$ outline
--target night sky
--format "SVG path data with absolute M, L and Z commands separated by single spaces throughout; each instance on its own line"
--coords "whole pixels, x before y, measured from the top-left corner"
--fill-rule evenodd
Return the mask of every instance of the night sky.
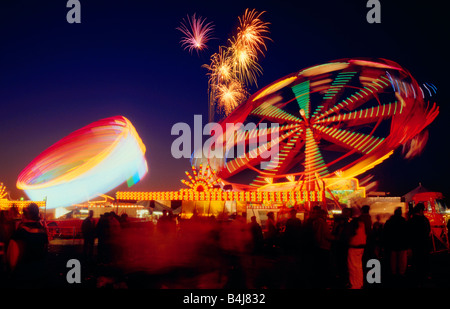
M 169 148 L 176 137 L 171 135 L 171 127 L 178 122 L 193 124 L 194 115 L 201 114 L 206 125 L 208 115 L 206 69 L 201 68 L 235 30 L 238 20 L 247 8 L 266 11 L 262 18 L 270 23 L 271 39 L 265 56 L 260 62 L 264 72 L 257 84 L 262 87 L 288 74 L 310 66 L 341 58 L 362 57 L 386 58 L 397 62 L 411 72 L 420 84 L 427 82 L 435 85 L 439 91 L 433 98 L 440 107 L 440 115 L 429 127 L 429 141 L 422 156 L 409 161 L 402 159 L 400 148 L 395 155 L 366 174 L 373 174 L 379 183 L 379 190 L 401 195 L 415 188 L 420 181 L 427 189 L 449 193 L 449 176 L 448 136 L 449 132 L 448 49 L 449 20 L 443 1 L 381 1 L 381 24 L 369 24 L 366 20 L 367 9 L 365 0 L 353 1 L 316 0 L 312 1 L 175 1 L 125 0 L 121 1 L 81 0 L 81 24 L 69 24 L 66 20 L 66 0 L 41 1 L 35 0 L 1 0 L 0 5 L 0 116 L 0 179 L 11 192 L 11 198 L 16 199 L 26 194 L 16 188 L 17 178 L 22 169 L 44 150 L 68 134 L 96 120 L 122 114 L 132 122 L 147 148 L 146 158 L 149 164 L 149 174 L 130 190 L 177 190 L 183 185 L 179 182 L 190 167 L 188 159 L 173 159 Z M 176 30 L 183 18 L 194 13 L 204 17 L 215 24 L 214 39 L 208 43 L 209 49 L 199 54 L 190 54 L 180 46 L 181 32 Z

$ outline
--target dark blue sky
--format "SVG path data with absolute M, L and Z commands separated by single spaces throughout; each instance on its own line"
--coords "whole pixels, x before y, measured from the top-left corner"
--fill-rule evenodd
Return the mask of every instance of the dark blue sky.
M 448 142 L 449 127 L 448 58 L 446 46 L 450 28 L 443 1 L 381 1 L 382 24 L 368 24 L 366 20 L 366 1 L 339 1 L 325 0 L 303 1 L 167 1 L 131 0 L 116 1 L 96 0 L 81 0 L 81 24 L 68 24 L 66 20 L 66 1 L 2 0 L 0 4 L 0 35 L 1 39 L 0 60 L 0 179 L 11 191 L 12 199 L 24 194 L 15 188 L 17 176 L 26 165 L 41 152 L 66 135 L 94 121 L 121 114 L 131 120 L 147 147 L 147 158 L 151 173 L 132 190 L 177 190 L 190 162 L 186 159 L 174 160 L 169 150 L 174 138 L 170 133 L 171 127 L 178 122 L 193 123 L 194 114 L 202 114 L 206 124 L 207 118 L 207 83 L 206 70 L 201 67 L 234 30 L 240 15 L 248 8 L 266 11 L 263 18 L 270 23 L 271 38 L 265 58 L 260 63 L 265 73 L 257 81 L 261 87 L 283 76 L 309 66 L 336 59 L 354 57 L 377 57 L 390 59 L 406 67 L 420 83 L 429 82 L 437 87 L 438 93 L 434 98 L 440 106 L 441 113 L 431 126 L 429 142 L 422 156 L 410 161 L 401 159 L 399 149 L 393 157 L 371 171 L 380 183 L 379 189 L 402 194 L 414 188 L 420 182 L 429 189 L 447 192 L 449 183 Z M 176 29 L 183 17 L 194 13 L 207 18 L 215 24 L 214 40 L 209 43 L 209 49 L 199 55 L 191 55 L 180 47 L 181 33 Z

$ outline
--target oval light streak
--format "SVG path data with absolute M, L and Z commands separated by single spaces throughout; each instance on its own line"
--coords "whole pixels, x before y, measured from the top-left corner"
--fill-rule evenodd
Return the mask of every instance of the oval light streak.
M 68 135 L 44 151 L 29 164 L 20 174 L 17 181 L 17 188 L 24 190 L 29 198 L 37 201 L 47 199 L 47 208 L 63 207 L 90 200 L 113 189 L 127 181 L 129 187 L 140 181 L 148 173 L 148 166 L 145 157 L 146 148 L 135 129 L 129 120 L 122 116 L 116 116 L 94 122 Z

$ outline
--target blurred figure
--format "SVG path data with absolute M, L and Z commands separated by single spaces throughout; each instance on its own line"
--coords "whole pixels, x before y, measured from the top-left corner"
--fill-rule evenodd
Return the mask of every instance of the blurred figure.
M 162 216 L 158 219 L 156 227 L 157 227 L 157 231 L 163 236 L 168 236 L 169 232 L 169 222 L 170 218 L 169 218 L 167 210 L 163 210 L 163 212 Z
M 94 246 L 96 234 L 95 231 L 96 224 L 94 219 L 93 218 L 94 213 L 93 210 L 89 210 L 89 214 L 88 217 L 83 220 L 81 228 L 82 229 L 83 239 L 84 240 L 83 247 L 83 251 L 85 258 L 89 260 L 89 261 L 92 260 L 93 256 Z
M 447 231 L 447 235 L 450 235 L 450 220 L 447 220 L 447 225 L 446 223 Z
M 168 232 L 171 237 L 175 237 L 177 233 L 177 216 L 175 215 L 170 211 L 168 215 Z M 210 219 L 210 224 L 214 224 L 215 223 L 215 219 L 214 216 L 212 216 L 208 219 Z
M 304 268 L 304 273 L 307 284 L 308 283 L 314 282 L 316 277 L 315 270 L 316 272 L 316 257 L 315 259 L 316 251 L 316 246 L 315 235 L 313 226 L 321 207 L 315 206 L 307 213 L 307 217 L 303 224 L 302 231 L 302 244 L 301 248 L 302 254 L 302 258 L 304 262 L 305 267 Z
M 313 222 L 313 228 L 315 244 L 314 253 L 314 261 L 316 274 L 315 275 L 316 280 L 319 287 L 329 287 L 331 282 L 331 270 L 332 272 L 331 263 L 331 244 L 334 239 L 333 235 L 331 233 L 330 227 L 326 220 L 327 218 L 327 211 L 320 208 L 316 210 L 317 214 L 315 219 Z
M 129 228 L 130 226 L 130 222 L 128 216 L 128 214 L 126 213 L 122 213 L 121 217 L 120 215 L 120 220 L 119 220 L 121 228 L 124 229 Z
M 334 237 L 333 246 L 333 254 L 336 267 L 336 272 L 337 278 L 339 285 L 344 287 L 349 284 L 348 279 L 347 257 L 348 253 L 348 246 L 349 236 L 350 222 L 352 215 L 352 209 L 347 207 L 342 209 L 342 214 L 335 216 L 334 220 L 333 231 L 332 233 Z
M 13 231 L 10 218 L 9 215 L 9 211 L 5 210 L 1 210 L 3 211 L 0 211 L 0 277 L 4 270 L 5 272 L 6 253 L 9 241 L 12 235 Z
M 261 226 L 260 225 L 257 221 L 256 215 L 251 217 L 251 222 L 249 226 L 250 231 L 252 240 L 251 245 L 251 250 L 254 254 L 258 254 L 262 253 L 264 242 L 264 238 Z
M 294 208 L 290 210 L 290 216 L 286 222 L 285 226 L 285 230 L 283 236 L 286 253 L 291 254 L 298 255 L 300 252 L 301 240 L 302 224 L 301 220 L 297 216 L 297 210 Z
M 227 281 L 224 288 L 247 288 L 247 279 L 246 268 L 247 262 L 246 257 L 248 254 L 248 245 L 251 240 L 251 235 L 244 217 L 237 214 L 235 214 L 234 219 L 227 224 L 226 228 L 222 230 L 220 243 L 224 254 L 226 256 L 227 272 Z
M 265 235 L 265 241 L 267 248 L 271 254 L 275 253 L 279 234 L 278 229 L 276 225 L 274 214 L 273 212 L 268 212 L 267 215 L 267 228 L 264 237 Z
M 359 217 L 361 221 L 364 224 L 366 236 L 369 237 L 370 234 L 371 236 L 372 228 L 372 219 L 369 213 L 370 211 L 370 206 L 366 205 L 365 205 L 361 207 L 361 213 Z
M 5 250 L 7 247 L 10 239 L 15 229 L 14 222 L 13 222 L 11 217 L 10 216 L 10 212 L 7 210 L 4 210 L 0 211 L 0 242 L 4 244 Z
M 110 262 L 121 262 L 116 260 L 119 258 L 122 251 L 123 244 L 121 243 L 126 240 L 121 238 L 121 231 L 120 218 L 113 210 L 108 217 L 108 231 L 106 241 L 108 247 L 109 257 Z
M 109 254 L 108 251 L 108 247 L 107 243 L 109 235 L 109 220 L 108 218 L 110 214 L 105 212 L 102 216 L 101 214 L 96 227 L 96 234 L 98 238 L 98 246 L 97 244 L 98 258 L 99 262 L 102 263 L 107 262 Z
M 8 246 L 7 257 L 8 264 L 11 272 L 13 285 L 20 287 L 35 287 L 42 286 L 46 275 L 46 260 L 48 249 L 48 237 L 46 229 L 40 220 L 39 207 L 35 204 L 31 202 L 23 211 L 23 218 L 17 229 L 12 236 Z
M 376 215 L 376 220 L 373 224 L 372 229 L 372 234 L 374 249 L 374 257 L 380 260 L 383 256 L 383 249 L 384 245 L 383 240 L 383 235 L 384 225 L 381 221 L 381 217 L 380 215 Z
M 359 217 L 359 218 L 363 223 L 365 228 L 366 240 L 366 244 L 363 256 L 363 264 L 366 265 L 367 261 L 372 258 L 374 257 L 374 248 L 372 234 L 372 219 L 370 213 L 370 207 L 369 205 L 365 205 L 361 207 L 361 213 Z
M 386 253 L 390 263 L 390 268 L 393 279 L 402 279 L 405 274 L 407 266 L 408 235 L 408 228 L 406 219 L 402 216 L 402 208 L 398 207 L 394 212 L 394 215 L 389 218 L 384 225 L 383 242 L 385 245 Z
M 423 285 L 427 276 L 429 256 L 431 249 L 431 228 L 429 220 L 424 215 L 425 207 L 423 203 L 418 203 L 414 208 L 414 212 L 410 220 L 408 221 L 411 240 L 412 260 L 412 265 L 418 285 Z
M 364 282 L 363 263 L 363 259 L 364 249 L 366 245 L 366 232 L 365 226 L 363 221 L 359 217 L 354 219 L 350 222 L 351 226 L 351 234 L 350 232 L 348 247 L 349 245 L 348 253 L 347 262 L 349 277 L 349 283 L 351 289 L 359 289 L 363 288 Z
M 280 267 L 277 271 L 283 274 L 281 279 L 282 284 L 281 288 L 301 288 L 305 283 L 305 276 L 302 271 L 302 221 L 297 216 L 297 210 L 293 207 L 289 213 L 289 217 L 285 223 L 285 228 L 282 237 L 284 254 L 279 261 L 280 263 Z

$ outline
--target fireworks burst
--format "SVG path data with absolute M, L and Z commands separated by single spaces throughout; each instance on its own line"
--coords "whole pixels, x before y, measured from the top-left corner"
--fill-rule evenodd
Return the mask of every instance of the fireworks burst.
M 263 22 L 260 18 L 264 12 L 259 13 L 256 11 L 247 9 L 242 17 L 239 17 L 239 26 L 237 30 L 237 36 L 229 40 L 231 44 L 231 54 L 233 58 L 233 67 L 238 78 L 242 81 L 249 84 L 256 84 L 257 76 L 263 72 L 258 62 L 259 55 L 264 56 L 264 50 L 268 50 L 264 40 L 270 39 L 265 35 L 269 32 L 268 27 L 269 23 Z
M 245 13 L 239 18 L 239 24 L 236 35 L 228 40 L 228 46 L 220 46 L 218 52 L 213 54 L 210 58 L 210 64 L 202 65 L 208 70 L 209 116 L 209 122 L 213 121 L 216 106 L 228 114 L 248 97 L 248 93 L 245 87 L 249 85 L 257 85 L 257 77 L 262 73 L 262 69 L 258 62 L 259 56 L 264 56 L 264 52 L 267 48 L 265 41 L 271 39 L 266 35 L 270 32 L 268 27 L 269 23 L 262 21 L 261 17 L 264 12 L 259 13 L 255 10 L 246 9 Z M 210 39 L 213 28 L 212 23 L 206 23 L 206 19 L 196 18 L 195 14 L 186 22 L 182 23 L 181 27 L 176 28 L 183 32 L 184 36 L 181 42 L 185 49 L 192 53 L 193 49 L 199 51 L 206 48 L 206 42 Z
M 229 46 L 220 48 L 218 53 L 213 54 L 211 58 L 211 65 L 205 65 L 209 72 L 210 107 L 214 105 L 214 101 L 218 100 L 218 107 L 228 114 L 242 102 L 245 100 L 248 94 L 243 85 L 255 84 L 257 87 L 257 77 L 262 73 L 262 69 L 258 62 L 259 56 L 264 56 L 264 52 L 267 48 L 265 41 L 269 39 L 267 35 L 269 32 L 268 27 L 269 23 L 261 21 L 261 17 L 264 12 L 259 13 L 255 10 L 249 10 L 247 9 L 242 17 L 239 17 L 239 24 L 236 35 L 228 40 Z
M 243 82 L 250 84 L 256 84 L 257 79 L 258 75 L 262 73 L 262 70 L 258 62 L 257 54 L 254 49 L 252 49 L 250 45 L 245 44 L 244 42 L 239 40 L 233 41 L 230 49 L 232 57 L 232 63 L 233 69 L 237 78 Z
M 206 23 L 206 18 L 203 19 L 202 17 L 196 18 L 195 14 L 191 17 L 187 16 L 187 23 L 184 18 L 181 26 L 176 28 L 176 29 L 181 31 L 184 35 L 180 42 L 184 49 L 188 49 L 190 53 L 194 50 L 200 51 L 207 48 L 206 44 L 211 38 L 212 33 L 214 29 L 212 22 Z
M 210 84 L 229 81 L 233 76 L 233 69 L 231 60 L 228 49 L 223 46 L 219 47 L 219 51 L 211 56 L 211 65 L 202 65 L 209 71 L 208 75 L 210 76 Z
M 269 33 L 268 27 L 269 23 L 267 22 L 263 22 L 260 18 L 264 12 L 258 13 L 257 11 L 253 10 L 250 11 L 247 9 L 242 17 L 239 17 L 239 21 L 240 25 L 238 28 L 238 41 L 244 42 L 242 43 L 249 48 L 256 54 L 256 52 L 263 54 L 263 48 L 267 51 L 267 47 L 264 40 L 269 40 L 271 39 L 265 35 Z
M 219 108 L 227 115 L 237 107 L 242 101 L 246 99 L 247 95 L 247 91 L 243 87 L 242 83 L 236 80 L 232 80 L 226 84 L 219 84 L 217 87 L 216 97 L 218 104 Z

